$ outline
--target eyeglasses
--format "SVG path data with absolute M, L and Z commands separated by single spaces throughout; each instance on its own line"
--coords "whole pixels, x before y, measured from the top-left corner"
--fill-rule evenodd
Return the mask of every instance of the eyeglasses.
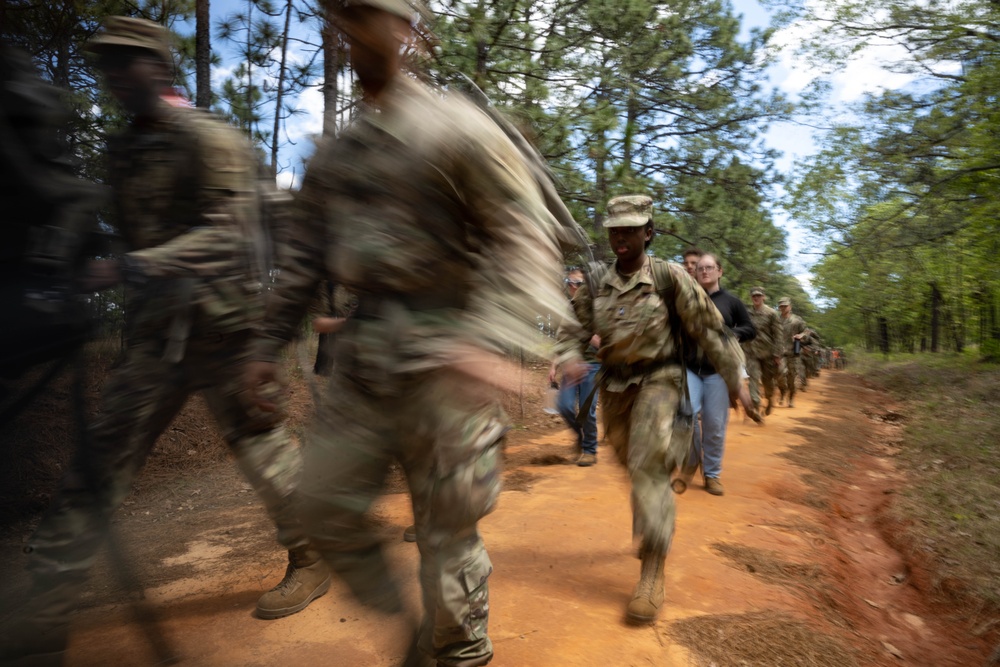
M 715 266 L 708 266 L 706 267 L 698 267 L 697 266 L 696 271 L 702 273 L 709 273 L 717 269 L 719 267 Z
M 584 284 L 584 280 L 574 280 L 566 279 L 565 282 L 570 285 L 579 287 L 580 286 Z

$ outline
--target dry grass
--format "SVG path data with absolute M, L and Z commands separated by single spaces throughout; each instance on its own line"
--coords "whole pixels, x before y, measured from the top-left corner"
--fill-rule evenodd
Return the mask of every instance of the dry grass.
M 726 558 L 729 564 L 739 570 L 748 572 L 768 583 L 789 586 L 796 586 L 805 583 L 812 585 L 819 581 L 823 571 L 818 565 L 805 563 L 792 563 L 782 560 L 777 552 L 728 543 L 712 543 L 711 549 Z
M 676 641 L 691 651 L 701 665 L 720 667 L 853 667 L 858 664 L 856 656 L 838 640 L 822 633 L 787 613 L 771 611 L 753 613 L 704 616 L 676 621 L 670 624 L 668 632 Z
M 931 560 L 934 576 L 931 585 L 936 591 L 952 598 L 971 596 L 969 603 L 976 607 L 975 598 L 1000 608 L 1000 449 L 997 445 L 1000 428 L 1000 366 L 980 363 L 972 357 L 953 355 L 910 356 L 904 361 L 863 358 L 865 380 L 887 388 L 907 406 L 898 458 L 911 483 L 897 498 L 891 509 L 897 521 L 910 526 L 906 536 L 898 536 L 898 547 Z

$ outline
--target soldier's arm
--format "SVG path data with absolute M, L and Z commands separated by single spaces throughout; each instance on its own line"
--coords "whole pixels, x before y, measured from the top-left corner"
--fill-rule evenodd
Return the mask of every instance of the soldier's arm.
M 290 223 L 291 228 L 284 243 L 280 246 L 275 265 L 277 270 L 274 284 L 266 297 L 265 317 L 255 330 L 253 353 L 255 359 L 265 361 L 276 360 L 281 349 L 295 336 L 321 281 L 325 277 L 325 256 L 328 240 L 325 231 L 325 222 L 328 214 L 323 189 L 325 156 L 331 149 L 329 144 L 323 144 L 310 164 L 295 202 Z
M 583 363 L 583 359 L 579 352 L 582 343 L 591 340 L 595 333 L 592 314 L 593 300 L 589 292 L 588 286 L 584 284 L 578 290 L 571 303 L 575 318 L 566 319 L 560 325 L 557 332 L 555 353 L 557 363 L 568 365 Z
M 198 119 L 191 123 L 193 145 L 188 155 L 193 164 L 186 164 L 181 168 L 194 170 L 198 176 L 194 219 L 189 230 L 160 245 L 129 252 L 125 257 L 125 266 L 136 270 L 150 278 L 188 277 L 215 278 L 235 275 L 246 271 L 250 247 L 246 234 L 247 216 L 256 214 L 256 196 L 255 192 L 256 162 L 249 148 L 239 135 L 222 124 L 206 119 Z
M 484 259 L 464 318 L 479 343 L 497 350 L 516 345 L 541 356 L 549 356 L 548 341 L 537 333 L 536 317 L 550 314 L 565 325 L 574 319 L 562 289 L 562 256 L 556 235 L 558 227 L 545 205 L 540 191 L 519 152 L 494 124 L 476 111 L 469 110 L 461 131 L 452 134 L 450 146 L 453 153 L 450 166 L 480 242 L 477 257 Z
M 783 329 L 782 323 L 777 313 L 773 313 L 769 320 L 769 325 L 771 333 L 772 347 L 772 356 L 777 357 L 783 356 L 784 352 Z
M 726 326 L 721 314 L 704 290 L 677 264 L 669 262 L 668 267 L 674 284 L 673 297 L 673 306 L 686 333 L 708 357 L 717 371 L 724 378 L 731 395 L 736 394 L 742 385 L 742 367 L 744 358 L 736 338 Z

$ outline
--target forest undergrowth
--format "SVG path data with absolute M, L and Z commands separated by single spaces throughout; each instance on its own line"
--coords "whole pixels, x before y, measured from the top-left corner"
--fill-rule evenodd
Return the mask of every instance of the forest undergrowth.
M 891 392 L 906 408 L 895 418 L 903 422 L 903 436 L 896 459 L 910 482 L 893 500 L 889 508 L 897 525 L 908 526 L 902 534 L 887 535 L 907 557 L 928 566 L 930 593 L 961 604 L 965 611 L 984 620 L 979 633 L 989 632 L 1000 607 L 1000 452 L 997 435 L 1000 429 L 1000 365 L 985 363 L 970 354 L 921 354 L 890 357 L 856 356 L 851 370 L 870 382 Z

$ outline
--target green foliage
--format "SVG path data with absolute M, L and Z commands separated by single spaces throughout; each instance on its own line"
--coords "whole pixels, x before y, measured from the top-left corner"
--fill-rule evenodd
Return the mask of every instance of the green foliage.
M 895 0 L 868 2 L 822 2 L 813 18 L 827 26 L 810 46 L 812 55 L 837 63 L 873 38 L 905 45 L 908 58 L 890 66 L 898 72 L 919 72 L 929 79 L 905 92 L 887 92 L 871 96 L 855 109 L 857 122 L 839 126 L 827 136 L 822 153 L 799 166 L 791 190 L 791 210 L 806 225 L 826 254 L 815 268 L 820 294 L 831 306 L 826 316 L 845 336 L 874 349 L 883 322 L 892 348 L 910 351 L 923 348 L 961 350 L 972 342 L 990 351 L 1000 339 L 1000 271 L 997 266 L 998 238 L 996 182 L 1000 169 L 996 138 L 1000 125 L 997 98 L 1000 82 L 1000 16 L 994 4 L 978 0 L 957 3 L 916 5 Z
M 780 96 L 765 92 L 764 69 L 769 62 L 770 30 L 752 31 L 746 42 L 739 39 L 740 23 L 728 2 L 659 2 L 655 0 L 596 0 L 591 2 L 507 0 L 489 4 L 446 0 L 431 5 L 440 15 L 434 27 L 440 44 L 429 67 L 437 78 L 448 80 L 460 71 L 474 80 L 496 103 L 528 129 L 558 177 L 565 202 L 591 234 L 600 255 L 608 256 L 602 222 L 606 200 L 620 193 L 647 192 L 656 200 L 656 254 L 671 258 L 692 242 L 720 254 L 727 266 L 726 285 L 742 290 L 754 282 L 791 281 L 780 265 L 786 251 L 783 233 L 772 223 L 766 203 L 777 178 L 772 165 L 774 155 L 761 147 L 760 136 L 770 120 L 788 117 L 792 107 Z

